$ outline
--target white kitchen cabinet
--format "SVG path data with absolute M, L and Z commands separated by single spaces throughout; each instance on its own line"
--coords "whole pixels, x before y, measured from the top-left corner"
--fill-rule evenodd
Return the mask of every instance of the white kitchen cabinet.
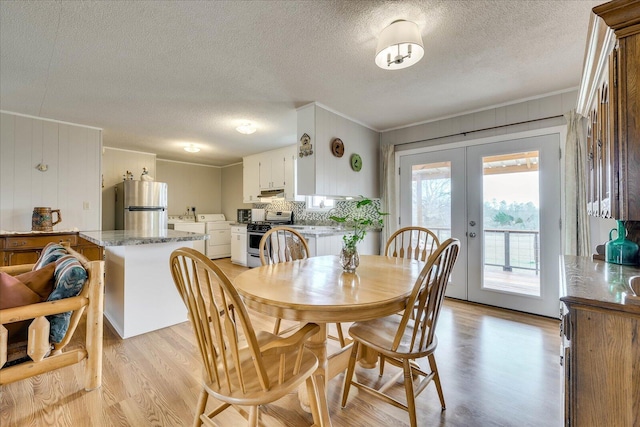
M 282 149 L 262 153 L 259 155 L 260 159 L 259 164 L 259 185 L 261 190 L 280 189 L 284 189 L 285 183 L 285 165 L 287 158 L 286 152 Z
M 242 224 L 238 225 L 231 225 L 231 263 L 238 264 L 243 266 L 247 266 L 247 228 L 246 224 Z
M 260 155 L 251 155 L 243 158 L 243 203 L 256 203 L 260 202 L 258 195 L 260 194 L 259 175 L 259 171 Z
M 343 242 L 342 235 L 312 234 L 301 233 L 307 241 L 310 252 L 310 256 L 335 255 L 339 255 L 342 248 Z M 380 252 L 380 232 L 370 231 L 366 235 L 363 241 L 358 244 L 358 252 L 362 255 L 378 255 Z
M 279 149 L 248 156 L 243 158 L 243 201 L 246 203 L 254 203 L 265 202 L 258 197 L 261 190 L 266 190 L 283 189 L 285 199 L 291 201 L 303 201 L 305 197 L 297 197 L 296 188 L 297 158 L 297 147 L 295 144 L 290 146 Z
M 297 109 L 297 136 L 299 145 L 302 135 L 307 134 L 310 138 L 314 154 L 298 158 L 297 191 L 300 195 L 343 196 L 364 196 L 372 198 L 379 198 L 379 133 L 328 110 L 315 103 Z M 332 155 L 331 144 L 335 138 L 340 138 L 344 145 L 344 153 L 342 157 Z M 354 171 L 351 166 L 351 156 L 357 153 L 363 162 L 360 171 Z

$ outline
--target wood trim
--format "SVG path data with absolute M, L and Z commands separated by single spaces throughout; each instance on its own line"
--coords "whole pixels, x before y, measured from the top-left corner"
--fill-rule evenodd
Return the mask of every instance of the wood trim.
M 640 0 L 614 0 L 607 3 L 594 7 L 593 12 L 604 20 L 607 25 L 615 30 L 617 35 L 619 36 L 618 31 L 637 24 L 640 24 Z
M 613 30 L 607 27 L 601 18 L 592 14 L 590 18 L 589 29 L 587 37 L 588 41 L 583 62 L 583 73 L 579 90 L 576 111 L 584 117 L 588 117 L 590 108 L 597 94 L 598 84 L 596 84 L 609 66 L 608 61 L 608 56 L 615 44 L 616 40 Z

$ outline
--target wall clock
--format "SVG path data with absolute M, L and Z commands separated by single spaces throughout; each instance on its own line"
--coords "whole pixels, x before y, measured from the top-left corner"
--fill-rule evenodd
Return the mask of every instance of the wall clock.
M 334 156 L 339 158 L 343 156 L 344 152 L 344 144 L 340 138 L 334 138 L 331 143 L 331 151 Z
M 353 154 L 350 159 L 352 169 L 357 172 L 361 170 L 362 166 L 362 160 L 359 154 Z

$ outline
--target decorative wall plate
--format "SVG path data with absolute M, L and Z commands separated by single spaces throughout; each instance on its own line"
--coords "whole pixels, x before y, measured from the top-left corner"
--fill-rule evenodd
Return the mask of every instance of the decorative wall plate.
M 362 160 L 359 154 L 352 154 L 351 158 L 350 159 L 351 166 L 354 171 L 358 172 L 361 170 L 362 166 Z
M 334 156 L 340 158 L 343 156 L 344 152 L 344 144 L 340 138 L 334 138 L 331 143 L 331 151 Z
M 309 135 L 305 133 L 301 136 L 300 141 L 300 147 L 299 156 L 302 157 L 308 156 L 313 154 L 312 145 L 310 141 L 311 139 Z

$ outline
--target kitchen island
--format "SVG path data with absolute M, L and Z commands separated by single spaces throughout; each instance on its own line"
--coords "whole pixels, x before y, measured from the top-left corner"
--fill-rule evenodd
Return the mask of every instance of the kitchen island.
M 118 334 L 123 339 L 177 324 L 187 320 L 187 311 L 173 282 L 169 267 L 170 253 L 181 247 L 193 247 L 193 242 L 208 239 L 208 235 L 204 234 L 170 230 L 163 230 L 159 233 L 150 234 L 128 230 L 79 232 L 81 237 L 104 248 L 105 260 L 105 297 L 104 316 Z

